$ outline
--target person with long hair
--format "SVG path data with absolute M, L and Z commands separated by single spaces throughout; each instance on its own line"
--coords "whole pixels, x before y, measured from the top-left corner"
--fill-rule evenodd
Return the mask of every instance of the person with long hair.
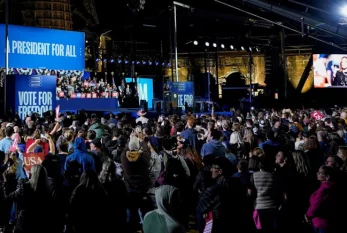
M 52 195 L 49 188 L 48 179 L 47 173 L 45 168 L 41 165 L 33 165 L 30 172 L 31 176 L 29 181 L 21 180 L 16 190 L 10 193 L 8 191 L 8 185 L 5 181 L 4 191 L 5 195 L 5 199 L 14 201 L 17 205 L 17 219 L 14 231 L 16 233 L 36 232 L 43 233 L 50 232 L 50 221 L 53 221 L 50 218 L 50 209 L 52 201 Z M 37 219 L 41 219 L 38 224 Z
M 339 70 L 336 73 L 336 75 L 333 84 L 335 86 L 346 86 L 347 84 L 347 57 L 345 56 L 344 56 L 341 58 Z
M 324 233 L 335 232 L 335 227 L 337 212 L 336 203 L 337 195 L 336 176 L 336 172 L 334 168 L 326 166 L 321 166 L 317 173 L 317 180 L 321 182 L 319 189 L 311 195 L 310 200 L 310 205 L 305 215 L 304 215 L 306 222 L 311 223 L 315 231 L 315 232 Z
M 115 228 L 113 229 L 124 229 L 126 222 L 127 191 L 124 183 L 121 178 L 116 175 L 116 166 L 114 162 L 110 160 L 103 162 L 101 173 L 100 171 L 99 179 L 106 192 L 108 193 L 108 202 L 112 211 L 110 215 L 108 216 L 112 221 Z
M 107 205 L 108 196 L 104 188 L 100 182 L 96 173 L 91 168 L 87 168 L 83 173 L 80 179 L 80 183 L 73 192 L 70 203 L 70 208 L 68 212 L 68 219 L 70 226 L 74 229 L 75 233 L 94 232 L 106 232 L 108 225 L 104 222 Z

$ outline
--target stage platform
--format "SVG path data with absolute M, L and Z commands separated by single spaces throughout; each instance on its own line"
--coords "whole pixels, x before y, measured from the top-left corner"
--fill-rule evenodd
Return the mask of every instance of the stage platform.
M 114 109 L 83 109 L 84 111 L 88 113 L 94 113 L 100 116 L 104 116 L 110 113 L 116 114 L 127 113 L 125 114 L 130 114 L 134 117 L 137 118 L 137 112 L 142 108 L 118 108 Z M 163 112 L 159 113 L 154 110 L 148 110 L 147 115 L 145 115 L 149 118 L 158 118 L 160 114 L 164 114 L 166 116 L 171 115 L 171 114 L 167 112 Z M 232 112 L 215 112 L 215 115 L 228 116 L 232 116 Z M 199 117 L 203 114 L 209 115 L 212 113 L 208 112 L 200 112 L 198 113 L 194 113 Z M 68 112 L 73 112 L 77 115 L 78 110 L 70 110 L 66 111 L 61 109 L 61 113 Z M 83 110 L 82 109 L 78 109 L 81 110 Z M 181 113 L 184 114 L 184 113 L 185 112 Z

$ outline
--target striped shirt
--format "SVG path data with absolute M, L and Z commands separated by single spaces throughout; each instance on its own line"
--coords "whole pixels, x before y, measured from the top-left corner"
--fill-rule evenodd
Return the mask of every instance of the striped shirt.
M 266 209 L 277 208 L 280 206 L 282 197 L 283 197 L 283 193 L 281 187 L 279 177 L 278 177 L 272 173 L 261 171 L 257 172 L 255 172 L 252 177 L 251 180 L 257 192 L 256 202 L 255 209 Z

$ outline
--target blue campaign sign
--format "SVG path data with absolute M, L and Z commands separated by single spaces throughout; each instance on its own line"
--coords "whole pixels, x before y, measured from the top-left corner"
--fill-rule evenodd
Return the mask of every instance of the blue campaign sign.
M 148 107 L 151 108 L 152 108 L 153 104 L 153 99 L 154 95 L 153 88 L 153 79 L 149 78 L 137 78 L 137 88 L 139 97 L 139 101 L 142 100 L 146 100 L 148 103 Z M 128 82 L 132 82 L 132 78 L 126 78 L 125 81 Z
M 168 84 L 169 91 L 174 98 L 173 98 L 176 102 L 177 100 L 177 107 L 181 107 L 184 111 L 185 107 L 185 103 L 187 103 L 188 107 L 193 107 L 194 103 L 194 83 L 192 82 L 170 82 L 166 83 Z
M 42 115 L 42 113 L 52 110 L 56 107 L 56 76 L 33 76 L 21 75 L 17 75 L 11 78 L 14 78 L 15 88 L 15 95 L 14 106 L 15 110 L 19 115 L 21 119 L 25 119 L 26 115 L 30 113 L 38 113 Z
M 65 70 L 85 70 L 85 37 L 83 32 L 77 32 L 40 28 L 20 26 L 13 25 L 9 25 L 9 56 L 8 60 L 9 64 L 9 68 L 25 68 L 42 69 Z M 0 50 L 0 62 L 0 67 L 5 67 L 5 25 L 0 24 L 0 46 L 2 47 Z

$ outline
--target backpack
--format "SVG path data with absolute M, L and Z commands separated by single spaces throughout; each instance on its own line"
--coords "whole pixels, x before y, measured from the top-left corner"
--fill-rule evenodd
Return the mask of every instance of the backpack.
M 167 153 L 162 154 L 162 156 L 167 156 L 167 161 L 166 166 L 162 160 L 162 166 L 161 164 L 162 169 L 159 176 L 156 181 L 156 185 L 157 187 L 163 185 L 170 185 L 176 187 L 181 187 L 184 182 L 186 178 L 186 174 L 180 159 L 179 157 L 176 158 Z

